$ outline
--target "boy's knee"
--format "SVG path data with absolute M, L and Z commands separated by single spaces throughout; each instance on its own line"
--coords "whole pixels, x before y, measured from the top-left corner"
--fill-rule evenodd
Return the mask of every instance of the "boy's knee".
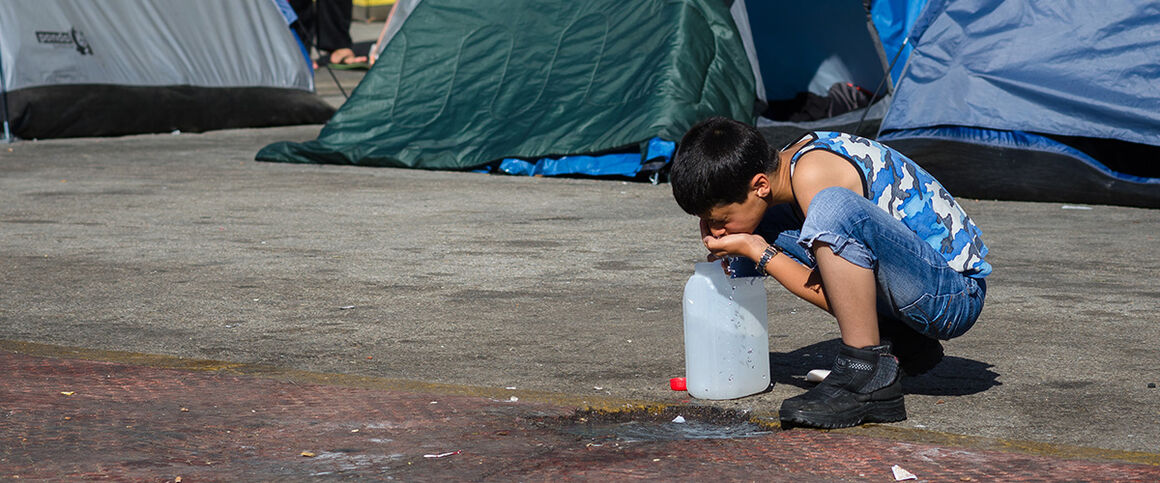
M 851 200 L 860 199 L 864 199 L 863 197 L 845 187 L 833 186 L 822 190 L 817 193 L 811 201 L 810 206 L 811 211 L 817 206 L 822 207 L 845 206 L 849 204 Z
M 816 221 L 837 222 L 839 223 L 856 219 L 860 219 L 867 200 L 858 194 L 846 188 L 840 187 L 831 187 L 818 192 L 811 201 L 809 205 L 809 212 L 807 218 Z
M 867 247 L 862 232 L 863 222 L 869 217 L 868 210 L 877 210 L 877 207 L 861 196 L 846 188 L 832 187 L 818 192 L 810 203 L 808 212 L 799 237 L 798 244 L 812 252 L 820 242 L 828 245 L 835 254 L 863 268 L 874 268 L 875 257 Z

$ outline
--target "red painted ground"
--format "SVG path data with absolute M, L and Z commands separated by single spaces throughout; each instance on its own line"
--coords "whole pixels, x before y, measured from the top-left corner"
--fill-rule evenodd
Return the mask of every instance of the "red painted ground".
M 580 438 L 543 423 L 543 416 L 572 414 L 573 409 L 541 403 L 297 383 L 272 378 L 174 370 L 81 360 L 42 358 L 0 351 L 0 479 L 43 480 L 101 479 L 192 482 L 209 481 L 299 480 L 323 476 L 405 480 L 678 480 L 693 481 L 752 480 L 853 480 L 894 481 L 890 466 L 898 465 L 928 481 L 1032 481 L 1083 480 L 1160 481 L 1160 466 L 1116 461 L 1094 461 L 969 449 L 808 430 L 776 431 L 764 436 L 742 439 L 628 443 Z

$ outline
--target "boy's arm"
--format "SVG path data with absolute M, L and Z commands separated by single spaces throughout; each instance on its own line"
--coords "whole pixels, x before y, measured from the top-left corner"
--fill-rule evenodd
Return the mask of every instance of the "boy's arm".
M 849 161 L 835 154 L 825 151 L 812 151 L 801 156 L 795 166 L 794 175 L 791 180 L 794 194 L 802 213 L 808 216 L 809 204 L 818 192 L 831 187 L 842 187 L 864 196 L 860 173 Z M 765 270 L 792 293 L 829 312 L 831 311 L 818 272 L 799 263 L 787 255 L 781 254 L 771 259 L 766 265 Z M 764 247 L 758 255 L 754 260 L 759 260 Z
M 765 268 L 767 274 L 775 279 L 790 292 L 828 312 L 831 312 L 817 271 L 799 263 L 788 255 L 780 254 L 769 261 Z
M 842 187 L 864 196 L 860 172 L 850 162 L 835 154 L 825 151 L 813 151 L 803 155 L 796 164 L 791 183 L 794 196 L 803 214 L 808 215 L 809 204 L 818 192 L 831 187 Z M 827 311 L 831 311 L 817 270 L 806 267 L 784 254 L 779 254 L 766 263 L 764 270 L 794 294 Z M 707 235 L 704 225 L 702 225 L 703 242 L 713 256 L 718 258 L 733 254 L 743 255 L 759 263 L 765 250 L 771 245 L 762 237 L 754 234 L 732 234 L 717 238 Z
M 792 293 L 829 312 L 830 309 L 816 271 L 799 263 L 788 255 L 779 254 L 766 263 L 765 272 L 776 280 Z M 730 255 L 743 255 L 758 264 L 765 251 L 770 245 L 762 236 L 754 234 L 732 234 L 717 238 L 708 235 L 702 223 L 703 242 L 710 251 L 710 261 Z

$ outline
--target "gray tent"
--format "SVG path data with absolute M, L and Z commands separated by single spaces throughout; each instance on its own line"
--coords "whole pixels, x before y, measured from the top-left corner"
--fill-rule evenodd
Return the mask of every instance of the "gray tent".
M 151 0 L 5 0 L 0 5 L 0 119 L 4 124 L 3 139 L 117 135 L 181 130 L 195 132 L 216 129 L 326 122 L 334 110 L 313 93 L 313 72 L 302 49 L 273 0 L 201 0 L 188 2 Z

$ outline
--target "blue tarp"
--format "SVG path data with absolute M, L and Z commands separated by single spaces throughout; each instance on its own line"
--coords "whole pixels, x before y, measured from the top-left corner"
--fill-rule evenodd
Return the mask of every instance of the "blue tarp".
M 578 175 L 595 176 L 612 176 L 633 177 L 640 173 L 645 162 L 657 161 L 663 165 L 669 162 L 675 149 L 675 143 L 658 138 L 653 138 L 646 145 L 643 153 L 623 153 L 594 156 L 578 155 L 542 158 L 533 162 L 515 158 L 505 158 L 499 164 L 496 171 L 512 175 L 545 176 Z
M 883 132 L 948 125 L 1120 140 L 1160 146 L 1160 2 L 1025 2 L 994 0 L 931 0 L 911 34 L 917 40 L 903 79 L 898 84 L 892 107 L 882 123 Z

